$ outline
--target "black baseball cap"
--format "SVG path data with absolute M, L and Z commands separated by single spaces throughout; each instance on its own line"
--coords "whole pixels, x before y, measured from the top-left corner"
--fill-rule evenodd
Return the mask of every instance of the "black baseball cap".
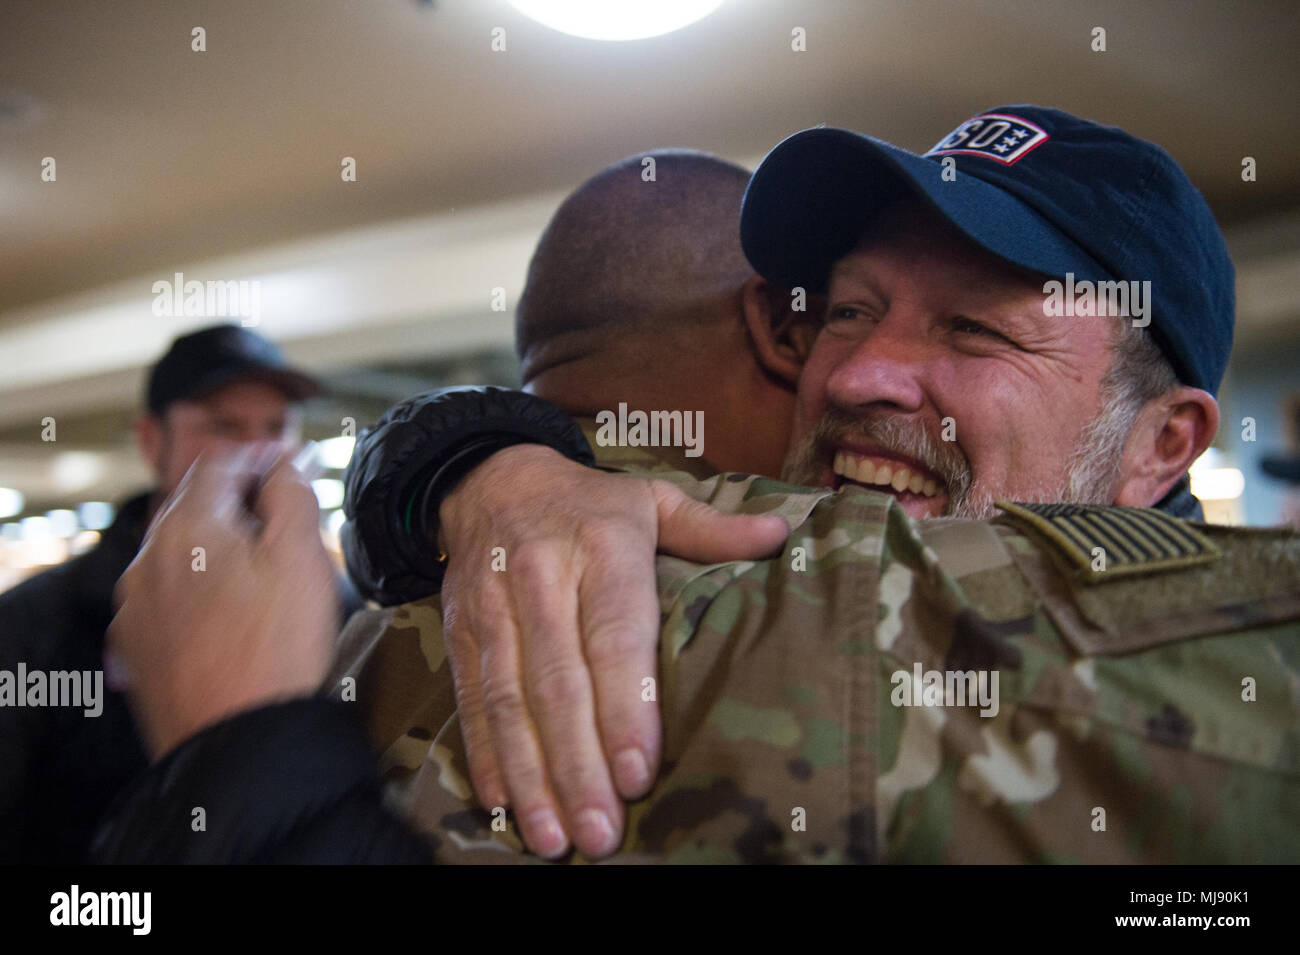
M 742 203 L 741 236 L 745 253 L 757 273 L 778 284 L 824 292 L 832 263 L 855 248 L 871 218 L 893 199 L 910 194 L 923 198 L 970 240 L 1010 264 L 1047 277 L 1092 281 L 1150 281 L 1150 331 L 1182 382 L 1216 394 L 1231 350 L 1235 308 L 1234 271 L 1220 230 L 1205 200 L 1167 152 L 1118 128 L 1100 125 L 1052 108 L 1008 104 L 971 117 L 922 156 L 851 130 L 822 127 L 797 132 L 775 147 L 754 172 Z M 944 177 L 944 159 L 957 175 Z
M 323 388 L 317 381 L 305 373 L 290 366 L 280 350 L 268 340 L 242 326 L 222 323 L 176 338 L 165 355 L 152 368 L 147 384 L 146 405 L 150 412 L 160 414 L 175 401 L 200 397 L 236 380 L 250 379 L 263 381 L 279 389 L 291 400 L 299 401 L 322 394 Z

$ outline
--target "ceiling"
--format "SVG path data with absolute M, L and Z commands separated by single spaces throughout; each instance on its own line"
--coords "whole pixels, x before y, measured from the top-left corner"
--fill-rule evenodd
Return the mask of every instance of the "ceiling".
M 970 113 L 1004 102 L 1046 103 L 1120 125 L 1164 145 L 1182 162 L 1226 224 L 1300 200 L 1300 68 L 1300 6 L 1290 0 L 1060 3 L 1041 0 L 824 0 L 727 0 L 713 16 L 677 34 L 631 43 L 603 43 L 565 36 L 524 19 L 502 0 L 60 0 L 6 0 L 0 7 L 0 79 L 9 120 L 0 124 L 0 325 L 15 308 L 138 274 L 287 239 L 572 186 L 612 159 L 654 146 L 688 145 L 739 158 L 759 157 L 786 134 L 817 123 L 851 126 L 918 149 L 930 146 Z M 1247 154 L 1258 160 L 1258 181 L 1242 183 L 1239 164 Z M 807 31 L 807 52 L 791 52 L 790 33 L 798 25 Z M 358 182 L 341 182 L 340 160 L 356 158 Z M 40 182 L 41 160 L 56 158 L 57 182 Z M 490 50 L 490 30 L 505 27 L 507 51 Z M 191 51 L 191 28 L 205 29 L 207 52 Z M 1093 53 L 1091 30 L 1104 26 L 1108 49 Z

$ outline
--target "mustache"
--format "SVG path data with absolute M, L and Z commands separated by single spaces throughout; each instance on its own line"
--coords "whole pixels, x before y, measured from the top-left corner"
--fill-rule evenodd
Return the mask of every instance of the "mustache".
M 832 456 L 836 447 L 850 437 L 867 440 L 881 449 L 918 462 L 941 478 L 950 500 L 962 500 L 970 490 L 972 479 L 968 460 L 955 441 L 945 441 L 923 422 L 900 415 L 855 416 L 837 408 L 829 408 L 815 427 L 790 469 L 796 477 Z

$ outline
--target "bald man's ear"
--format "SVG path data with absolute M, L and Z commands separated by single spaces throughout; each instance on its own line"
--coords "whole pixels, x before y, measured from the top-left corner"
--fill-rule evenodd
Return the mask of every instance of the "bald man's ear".
M 1139 414 L 1126 443 L 1121 466 L 1121 482 L 1113 502 L 1120 505 L 1149 507 L 1158 502 L 1190 468 L 1192 464 L 1210 445 L 1217 431 L 1220 414 L 1216 400 L 1205 391 L 1185 386 L 1180 386 L 1146 404 Z
M 822 297 L 803 294 L 793 294 L 755 275 L 742 286 L 742 307 L 747 328 L 759 363 L 769 373 L 795 387 L 822 321 Z

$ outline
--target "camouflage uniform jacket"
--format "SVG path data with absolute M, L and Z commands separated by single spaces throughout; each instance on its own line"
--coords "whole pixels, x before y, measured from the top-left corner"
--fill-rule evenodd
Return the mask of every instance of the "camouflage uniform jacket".
M 717 862 L 1300 862 L 1300 537 L 1291 532 L 1191 524 L 1146 508 L 1012 507 L 994 521 L 911 520 L 889 495 L 850 488 L 834 494 L 732 473 L 698 481 L 651 452 L 598 449 L 601 464 L 655 471 L 726 512 L 778 513 L 794 528 L 782 555 L 773 559 L 706 566 L 660 556 L 661 642 L 657 681 L 627 691 L 656 694 L 664 721 L 664 768 L 650 795 L 629 806 L 625 841 L 614 861 Z M 389 803 L 423 834 L 440 862 L 529 862 L 512 820 L 479 807 L 470 789 L 436 597 L 357 615 L 345 631 L 329 694 L 345 676 L 382 759 Z

